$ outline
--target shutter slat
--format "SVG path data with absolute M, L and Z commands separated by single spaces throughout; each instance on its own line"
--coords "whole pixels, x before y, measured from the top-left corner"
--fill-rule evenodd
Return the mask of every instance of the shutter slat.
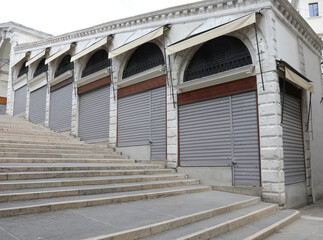
M 290 184 L 305 181 L 305 164 L 303 138 L 301 108 L 301 100 L 292 96 L 285 94 L 284 110 L 283 133 L 283 145 L 284 161 L 285 183 Z
M 47 90 L 47 86 L 44 86 L 30 93 L 30 101 L 29 116 L 29 120 L 34 123 L 42 123 L 45 121 L 46 107 L 46 100 Z
M 71 129 L 71 125 L 72 105 L 72 96 L 73 84 L 71 83 L 50 93 L 50 102 L 49 121 L 49 125 L 52 130 L 60 132 L 61 131 L 66 131 Z
M 15 91 L 14 104 L 14 108 L 13 115 L 16 116 L 25 113 L 26 109 L 26 105 L 27 89 L 27 85 L 24 85 L 24 86 L 20 88 Z
M 109 141 L 109 132 L 110 110 L 110 87 L 111 86 L 107 85 L 89 92 L 84 93 L 79 96 L 79 135 L 80 139 L 89 142 L 96 142 Z

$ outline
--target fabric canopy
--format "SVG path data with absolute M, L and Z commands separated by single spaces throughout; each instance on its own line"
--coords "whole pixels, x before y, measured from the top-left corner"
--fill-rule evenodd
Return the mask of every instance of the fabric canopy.
M 310 93 L 314 93 L 314 86 L 305 79 L 287 67 L 285 67 L 285 76 L 287 80 L 306 90 L 312 92 Z
M 22 53 L 18 55 L 18 56 L 13 63 L 12 66 L 15 66 L 16 65 L 24 59 L 31 53 L 29 52 L 25 52 L 27 53 Z
M 45 64 L 47 64 L 57 58 L 65 53 L 70 50 L 70 49 L 72 45 L 73 44 L 70 44 L 52 54 L 49 58 L 46 59 Z
M 32 58 L 28 61 L 26 62 L 26 66 L 28 66 L 35 62 L 44 56 L 45 56 L 46 52 L 47 49 L 45 49 L 38 54 Z
M 80 58 L 93 51 L 107 43 L 110 36 L 106 37 L 105 37 L 97 41 L 90 46 L 84 49 L 80 52 L 75 55 L 71 58 L 71 62 L 72 62 Z
M 164 26 L 156 29 L 140 37 L 113 50 L 109 52 L 109 58 L 111 58 L 115 57 L 136 47 L 141 45 L 158 37 L 162 35 L 163 35 L 164 27 Z
M 229 33 L 240 29 L 255 23 L 256 21 L 256 13 L 253 13 L 246 16 L 237 19 L 222 25 L 216 27 L 195 35 L 191 36 L 176 43 L 172 44 L 166 48 L 166 55 L 170 55 L 183 50 L 191 47 L 205 42 L 215 38 Z

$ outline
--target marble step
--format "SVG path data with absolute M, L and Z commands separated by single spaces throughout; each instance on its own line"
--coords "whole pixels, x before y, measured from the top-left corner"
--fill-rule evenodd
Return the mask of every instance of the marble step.
M 66 178 L 87 177 L 110 176 L 134 175 L 152 174 L 175 173 L 175 169 L 152 169 L 148 170 L 142 169 L 136 170 L 103 170 L 99 171 L 95 170 L 85 171 L 59 171 L 37 172 L 26 172 L 0 173 L 0 181 L 11 180 L 24 180 L 37 179 L 60 178 Z
M 90 163 L 37 163 L 33 164 L 25 163 L 0 163 L 0 172 L 4 173 L 8 172 L 28 172 L 61 171 L 70 171 L 93 170 L 124 170 L 147 169 L 164 169 L 164 166 L 155 164 L 127 163 L 122 164 L 114 163 L 108 163 L 104 164 L 94 163 L 88 164 Z
M 0 191 L 7 190 L 25 189 L 38 188 L 61 187 L 68 186 L 93 185 L 108 184 L 119 183 L 140 182 L 149 181 L 168 180 L 183 179 L 188 178 L 186 174 L 156 174 L 152 175 L 145 175 L 113 176 L 90 177 L 84 178 L 83 177 L 77 178 L 52 178 L 44 179 L 22 180 L 16 180 L 0 181 Z
M 87 196 L 65 197 L 63 201 L 62 198 L 58 198 L 44 199 L 28 201 L 20 201 L 18 206 L 17 203 L 19 202 L 14 202 L 15 206 L 13 205 L 6 207 L 2 208 L 0 203 L 0 217 L 5 217 L 29 214 L 62 210 L 67 209 L 74 208 L 87 207 L 110 204 L 150 199 L 161 198 L 184 194 L 198 193 L 200 192 L 211 191 L 211 187 L 208 186 L 194 185 L 191 186 L 186 186 L 176 187 L 161 189 L 154 189 L 138 191 L 115 193 L 101 194 L 94 197 L 90 195 Z
M 85 185 L 64 187 L 60 187 L 27 189 L 23 189 L 7 191 L 1 191 L 0 198 L 0 203 L 10 202 L 5 207 L 10 207 L 11 202 L 16 201 L 21 201 L 41 199 L 62 197 L 77 196 L 90 195 L 110 193 L 121 192 L 126 192 L 162 188 L 168 188 L 182 186 L 195 185 L 199 185 L 199 180 L 193 179 L 176 179 L 174 180 L 159 180 L 138 182 L 120 183 L 105 184 L 95 185 Z

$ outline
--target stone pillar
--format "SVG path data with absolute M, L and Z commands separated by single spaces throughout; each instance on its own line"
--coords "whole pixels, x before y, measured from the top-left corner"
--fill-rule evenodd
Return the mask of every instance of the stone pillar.
M 7 95 L 7 99 L 6 114 L 12 116 L 13 116 L 14 97 L 13 82 L 13 72 L 12 65 L 14 58 L 15 54 L 14 53 L 14 49 L 17 45 L 17 41 L 11 41 L 10 59 L 8 76 Z
M 80 69 L 81 65 L 79 61 L 80 60 L 78 60 L 74 62 L 73 78 L 74 78 L 73 84 L 72 97 L 72 107 L 71 126 L 71 135 L 78 136 L 78 107 L 79 101 L 77 91 L 77 85 L 76 83 L 79 79 L 80 73 Z
M 177 91 L 175 88 L 178 82 L 178 63 L 175 62 L 173 56 L 171 56 L 171 64 L 167 60 L 168 65 L 167 90 L 167 98 L 166 102 L 167 108 L 167 167 L 174 168 L 178 167 L 178 116 L 177 95 Z
M 119 62 L 115 59 L 113 59 L 110 74 L 111 79 L 110 88 L 110 108 L 109 137 L 109 147 L 113 148 L 117 146 L 117 85 L 119 69 L 120 69 Z
M 263 91 L 261 77 L 259 74 L 257 75 L 258 93 L 258 112 L 259 122 L 260 142 L 261 164 L 262 188 L 263 186 L 262 196 L 264 200 L 278 203 L 281 205 L 285 205 L 285 185 L 283 157 L 283 145 L 281 119 L 281 106 L 280 95 L 279 78 L 277 72 L 275 71 L 263 73 L 265 91 Z

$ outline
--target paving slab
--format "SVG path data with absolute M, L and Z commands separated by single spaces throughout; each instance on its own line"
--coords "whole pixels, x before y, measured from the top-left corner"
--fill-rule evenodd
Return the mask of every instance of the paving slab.
M 323 240 L 323 199 L 313 204 L 309 205 L 299 209 L 301 216 L 298 220 L 269 237 L 268 240 Z

